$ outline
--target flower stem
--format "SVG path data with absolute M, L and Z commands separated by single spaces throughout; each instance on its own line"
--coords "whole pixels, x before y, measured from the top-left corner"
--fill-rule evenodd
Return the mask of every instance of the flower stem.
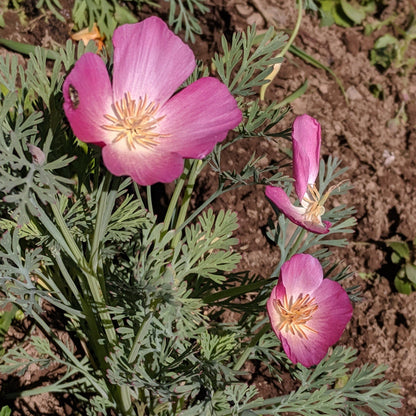
M 105 361 L 105 357 L 110 353 L 111 349 L 118 341 L 117 335 L 110 315 L 107 310 L 106 305 L 105 282 L 102 273 L 102 266 L 100 260 L 100 247 L 107 231 L 108 225 L 118 193 L 118 180 L 116 185 L 111 190 L 112 175 L 108 172 L 105 177 L 97 203 L 98 209 L 97 213 L 94 233 L 91 245 L 90 260 L 88 263 L 70 232 L 67 226 L 60 210 L 57 204 L 51 204 L 52 210 L 66 245 L 68 253 L 74 260 L 85 276 L 86 280 L 95 308 L 88 304 L 88 300 L 83 305 L 87 321 L 93 334 L 90 340 L 99 360 L 101 368 L 104 369 L 108 367 Z M 131 399 L 128 386 L 116 386 L 107 384 L 123 415 L 129 415 L 131 407 Z M 99 340 L 96 338 L 100 327 L 104 332 L 107 342 L 104 348 L 99 346 Z M 94 325 L 92 321 L 96 321 Z
M 105 285 L 102 274 L 98 272 L 103 269 L 102 268 L 100 252 L 107 230 L 111 216 L 118 194 L 118 190 L 119 180 L 116 180 L 112 187 L 112 176 L 108 171 L 105 175 L 102 187 L 98 197 L 97 206 L 97 212 L 94 232 L 91 245 L 89 265 L 90 265 L 90 269 L 95 276 L 100 279 L 100 285 L 105 297 L 103 300 L 106 300 Z
M 298 5 L 298 13 L 296 23 L 291 35 L 288 41 L 285 46 L 277 56 L 278 57 L 283 57 L 289 49 L 296 37 L 300 28 L 302 18 L 302 14 L 303 8 L 302 0 L 295 0 Z
M 274 281 L 275 281 L 275 276 L 270 278 L 256 281 L 243 286 L 232 287 L 232 288 L 222 290 L 218 292 L 213 293 L 202 298 L 203 302 L 210 305 L 217 301 L 229 298 L 234 298 L 250 292 L 253 292 Z
M 154 214 L 153 207 L 151 191 L 151 186 L 147 186 L 146 189 L 147 197 L 148 211 L 152 214 Z
M 45 322 L 36 312 L 32 311 L 32 316 L 38 325 L 44 333 L 48 335 L 49 339 L 61 350 L 62 350 L 68 360 L 70 360 L 72 366 L 73 366 L 82 374 L 83 374 L 97 392 L 104 398 L 108 397 L 107 393 L 96 379 L 91 375 L 90 370 L 80 361 L 77 358 L 72 352 L 68 346 L 57 337 L 50 328 Z
M 298 227 L 293 234 L 287 246 L 285 247 L 281 247 L 281 257 L 279 262 L 275 269 L 271 275 L 271 276 L 275 278 L 279 275 L 281 267 L 282 267 L 283 263 L 290 259 L 298 250 L 300 246 L 303 241 L 306 231 L 304 228 Z M 295 236 L 295 233 L 298 233 L 295 241 L 288 251 L 286 250 L 293 240 Z
M 51 208 L 57 223 L 58 223 L 59 229 L 54 224 L 39 205 L 35 199 L 32 199 L 32 203 L 38 213 L 40 220 L 50 234 L 66 253 L 84 273 L 79 276 L 89 272 L 87 262 L 73 239 L 57 204 L 51 204 Z M 106 365 L 104 360 L 106 353 L 105 348 L 99 342 L 100 339 L 98 326 L 95 318 L 95 314 L 90 305 L 88 299 L 84 299 L 83 295 L 78 290 L 76 284 L 72 279 L 65 266 L 58 251 L 54 256 L 58 267 L 69 288 L 80 303 L 83 312 L 89 329 L 91 334 L 90 341 L 97 357 L 101 365 Z M 85 283 L 82 279 L 80 282 L 82 288 L 85 288 Z
M 168 207 L 165 217 L 164 222 L 163 233 L 165 233 L 170 229 L 173 217 L 176 210 L 178 201 L 187 177 L 189 172 L 188 160 L 185 160 L 184 170 L 177 182 Z
M 141 196 L 139 187 L 138 186 L 136 182 L 133 182 L 133 185 L 135 192 L 137 198 L 140 202 L 141 207 L 145 209 L 146 207 Z
M 193 160 L 191 163 L 191 169 L 189 175 L 188 182 L 185 188 L 184 195 L 182 201 L 181 207 L 176 222 L 175 227 L 176 229 L 184 223 L 194 187 L 195 185 L 196 179 L 202 168 L 203 164 L 203 160 Z M 180 240 L 181 234 L 179 231 L 175 235 L 172 241 L 172 247 L 176 246 Z
M 86 274 L 87 280 L 94 302 L 97 307 L 102 328 L 104 329 L 108 346 L 108 353 L 117 344 L 118 340 L 114 325 L 106 307 L 106 301 L 107 297 L 100 252 L 107 230 L 118 194 L 119 180 L 113 181 L 113 176 L 107 171 L 97 203 L 97 213 L 93 238 L 91 246 L 91 257 L 89 262 L 91 273 Z M 109 385 L 112 391 L 120 411 L 125 415 L 130 415 L 132 410 L 131 398 L 128 386 L 119 386 Z
M 235 371 L 239 371 L 249 357 L 250 353 L 251 353 L 253 348 L 258 342 L 264 334 L 270 330 L 270 324 L 269 323 L 265 324 L 264 324 L 260 331 L 254 336 L 235 365 L 234 366 L 233 370 Z
M 218 197 L 223 193 L 227 192 L 228 190 L 224 191 L 222 186 L 216 191 L 200 206 L 185 220 L 182 223 L 175 231 L 175 232 L 179 234 L 182 230 L 198 216 L 204 209 Z
M 298 5 L 298 13 L 296 23 L 291 35 L 288 41 L 285 46 L 276 56 L 276 58 L 282 58 L 286 53 L 289 49 L 294 41 L 298 33 L 301 24 L 303 7 L 302 0 L 294 0 Z M 269 81 L 269 82 L 263 85 L 260 90 L 260 100 L 264 100 L 266 90 L 270 84 L 276 76 L 280 70 L 281 62 L 279 62 L 275 64 L 274 63 L 272 72 L 268 75 L 265 79 Z
M 306 229 L 302 229 L 293 245 L 290 249 L 285 259 L 283 260 L 285 261 L 289 260 L 298 250 L 303 240 L 306 233 Z
M 56 221 L 61 233 L 56 234 L 51 232 L 51 235 L 59 242 L 59 237 L 62 236 L 65 242 L 65 246 L 63 247 L 69 256 L 83 269 L 87 267 L 87 263 L 85 258 L 72 236 L 67 226 L 60 210 L 58 206 L 58 202 L 50 204 L 50 205 Z M 43 224 L 47 227 L 50 233 L 51 231 L 45 222 L 44 218 L 40 217 Z M 52 222 L 53 227 L 55 227 Z M 50 220 L 47 222 L 51 222 Z

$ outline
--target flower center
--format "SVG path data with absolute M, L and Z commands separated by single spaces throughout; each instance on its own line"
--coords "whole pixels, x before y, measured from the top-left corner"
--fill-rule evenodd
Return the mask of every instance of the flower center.
M 286 294 L 282 300 L 278 299 L 274 301 L 274 307 L 280 316 L 281 322 L 278 328 L 280 331 L 284 329 L 289 332 L 302 338 L 308 339 L 305 330 L 307 330 L 316 333 L 318 332 L 305 324 L 312 318 L 313 314 L 318 308 L 318 306 L 315 302 L 315 298 L 311 298 L 309 294 L 304 296 L 300 294 L 294 303 L 292 297 L 288 298 Z
M 103 116 L 113 124 L 101 126 L 105 129 L 118 133 L 116 137 L 113 139 L 113 143 L 118 142 L 125 139 L 129 150 L 135 150 L 137 144 L 147 149 L 151 148 L 157 144 L 157 138 L 166 137 L 169 135 L 159 133 L 155 131 L 159 123 L 165 116 L 156 117 L 159 109 L 159 105 L 147 101 L 147 96 L 137 101 L 131 98 L 130 93 L 126 93 L 124 97 L 113 105 L 114 116 L 107 114 Z
M 305 209 L 305 216 L 306 220 L 315 223 L 322 224 L 321 217 L 325 212 L 324 204 L 329 196 L 333 189 L 333 188 L 326 192 L 322 197 L 318 191 L 315 184 L 313 185 L 308 184 L 308 190 L 306 194 L 303 198 L 301 202 L 302 205 Z

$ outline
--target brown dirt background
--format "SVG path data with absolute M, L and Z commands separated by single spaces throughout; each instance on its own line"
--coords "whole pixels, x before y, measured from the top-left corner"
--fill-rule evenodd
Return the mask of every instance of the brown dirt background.
M 377 32 L 365 37 L 362 28 L 320 27 L 316 15 L 305 15 L 295 44 L 313 57 L 331 68 L 343 82 L 349 101 L 348 106 L 333 77 L 321 69 L 317 69 L 288 53 L 279 73 L 268 90 L 267 98 L 280 101 L 301 86 L 307 78 L 309 85 L 307 92 L 291 104 L 292 110 L 278 126 L 282 129 L 290 127 L 296 115 L 307 113 L 318 119 L 322 126 L 322 156 L 332 155 L 342 159 L 342 165 L 351 167 L 343 179 L 349 179 L 354 187 L 347 195 L 332 198 L 331 204 L 344 203 L 355 207 L 357 224 L 354 234 L 347 236 L 350 242 L 347 248 L 336 250 L 334 255 L 350 265 L 355 275 L 346 285 L 360 284 L 364 300 L 355 306 L 353 317 L 339 343 L 358 349 L 357 365 L 361 363 L 388 364 L 387 378 L 402 385 L 403 407 L 396 413 L 401 416 L 416 416 L 416 292 L 408 296 L 397 293 L 393 286 L 394 270 L 389 260 L 390 253 L 385 244 L 389 240 L 410 241 L 416 237 L 416 199 L 414 195 L 416 179 L 416 73 L 415 69 L 407 78 L 400 76 L 398 69 L 391 68 L 382 74 L 369 62 L 368 55 L 376 37 L 385 32 Z M 258 29 L 266 29 L 271 23 L 282 29 L 294 28 L 296 13 L 293 0 L 211 0 L 206 2 L 212 11 L 201 17 L 203 33 L 192 46 L 197 58 L 209 62 L 215 51 L 220 51 L 221 33 L 230 36 L 234 30 L 245 30 L 248 24 L 256 23 Z M 277 264 L 278 252 L 267 243 L 263 230 L 273 213 L 264 196 L 264 188 L 246 189 L 226 195 L 216 202 L 216 207 L 233 207 L 241 218 L 238 236 L 243 259 L 241 267 L 267 277 Z M 6 28 L 0 30 L 0 37 L 51 47 L 54 43 L 63 44 L 71 33 L 70 20 L 71 1 L 63 1 L 68 20 L 65 25 L 51 16 L 41 16 L 34 6 L 35 2 L 27 1 L 24 5 L 31 24 L 22 28 L 16 15 L 5 14 Z M 33 399 L 21 399 L 15 402 L 13 415 L 71 415 L 71 406 L 64 406 L 68 398 L 43 395 Z M 266 160 L 277 159 L 279 145 L 260 138 L 255 138 L 231 148 L 226 168 L 233 168 L 248 160 L 252 152 L 266 155 Z M 394 13 L 405 16 L 416 9 L 415 0 L 385 1 L 386 6 L 381 19 Z M 34 369 L 23 381 L 25 385 L 45 382 L 45 376 Z M 408 121 L 397 124 L 391 123 L 404 101 Z M 167 8 L 162 4 L 162 10 L 155 11 L 146 7 L 140 15 L 140 19 L 154 13 L 167 20 Z M 384 92 L 384 100 L 376 99 L 369 91 L 369 84 L 380 84 Z M 11 337 L 26 332 L 30 326 L 27 322 L 11 330 Z M 270 388 L 259 375 L 253 374 L 252 380 L 267 392 Z M 414 41 L 408 56 L 416 56 L 416 46 Z M 204 185 L 205 190 L 209 189 L 209 172 Z M 9 53 L 0 47 L 0 54 Z

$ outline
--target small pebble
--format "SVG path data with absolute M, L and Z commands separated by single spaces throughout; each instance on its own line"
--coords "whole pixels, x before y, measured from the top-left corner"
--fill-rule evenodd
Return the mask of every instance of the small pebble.
M 248 25 L 252 25 L 254 22 L 256 25 L 256 27 L 260 27 L 264 26 L 264 20 L 260 14 L 258 13 L 254 13 L 247 17 L 247 23 Z
M 351 101 L 355 100 L 358 100 L 363 98 L 361 94 L 359 92 L 354 86 L 350 86 L 346 91 L 346 94 L 349 100 L 350 99 Z
M 240 3 L 236 5 L 236 9 L 237 11 L 241 16 L 246 17 L 252 14 L 254 10 L 253 7 L 243 3 Z

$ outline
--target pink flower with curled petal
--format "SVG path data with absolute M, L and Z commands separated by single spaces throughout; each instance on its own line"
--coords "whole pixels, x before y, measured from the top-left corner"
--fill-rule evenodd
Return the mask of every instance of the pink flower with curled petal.
M 267 309 L 272 328 L 282 343 L 284 351 L 293 363 L 300 363 L 307 367 L 318 364 L 326 354 L 330 346 L 338 341 L 352 315 L 352 306 L 347 294 L 340 284 L 329 279 L 323 279 L 323 270 L 318 260 L 309 254 L 296 254 L 282 266 L 278 282 L 272 291 L 271 295 L 267 302 Z
M 321 197 L 315 183 L 319 170 L 321 135 L 321 128 L 319 122 L 313 118 L 307 115 L 297 116 L 293 124 L 292 133 L 293 155 L 293 176 L 295 180 L 295 191 L 302 206 L 294 206 L 287 195 L 284 190 L 278 187 L 270 186 L 266 187 L 266 196 L 277 206 L 280 211 L 294 223 L 304 228 L 309 231 L 319 234 L 323 234 L 328 233 L 332 223 L 326 221 L 322 221 L 321 217 L 325 212 L 324 204 L 333 188 L 328 191 Z
M 193 51 L 157 17 L 151 17 L 139 23 L 123 25 L 116 29 L 113 36 L 114 54 L 113 76 L 111 80 L 104 63 L 100 57 L 91 53 L 84 54 L 76 63 L 63 84 L 64 110 L 75 135 L 84 142 L 97 144 L 102 147 L 103 162 L 109 171 L 118 176 L 127 175 L 140 185 L 149 185 L 159 182 L 170 182 L 179 177 L 183 170 L 184 158 L 202 159 L 213 150 L 215 144 L 225 139 L 227 132 L 241 122 L 242 114 L 227 87 L 217 79 L 211 77 L 201 78 L 175 94 L 180 85 L 190 76 L 196 66 Z

